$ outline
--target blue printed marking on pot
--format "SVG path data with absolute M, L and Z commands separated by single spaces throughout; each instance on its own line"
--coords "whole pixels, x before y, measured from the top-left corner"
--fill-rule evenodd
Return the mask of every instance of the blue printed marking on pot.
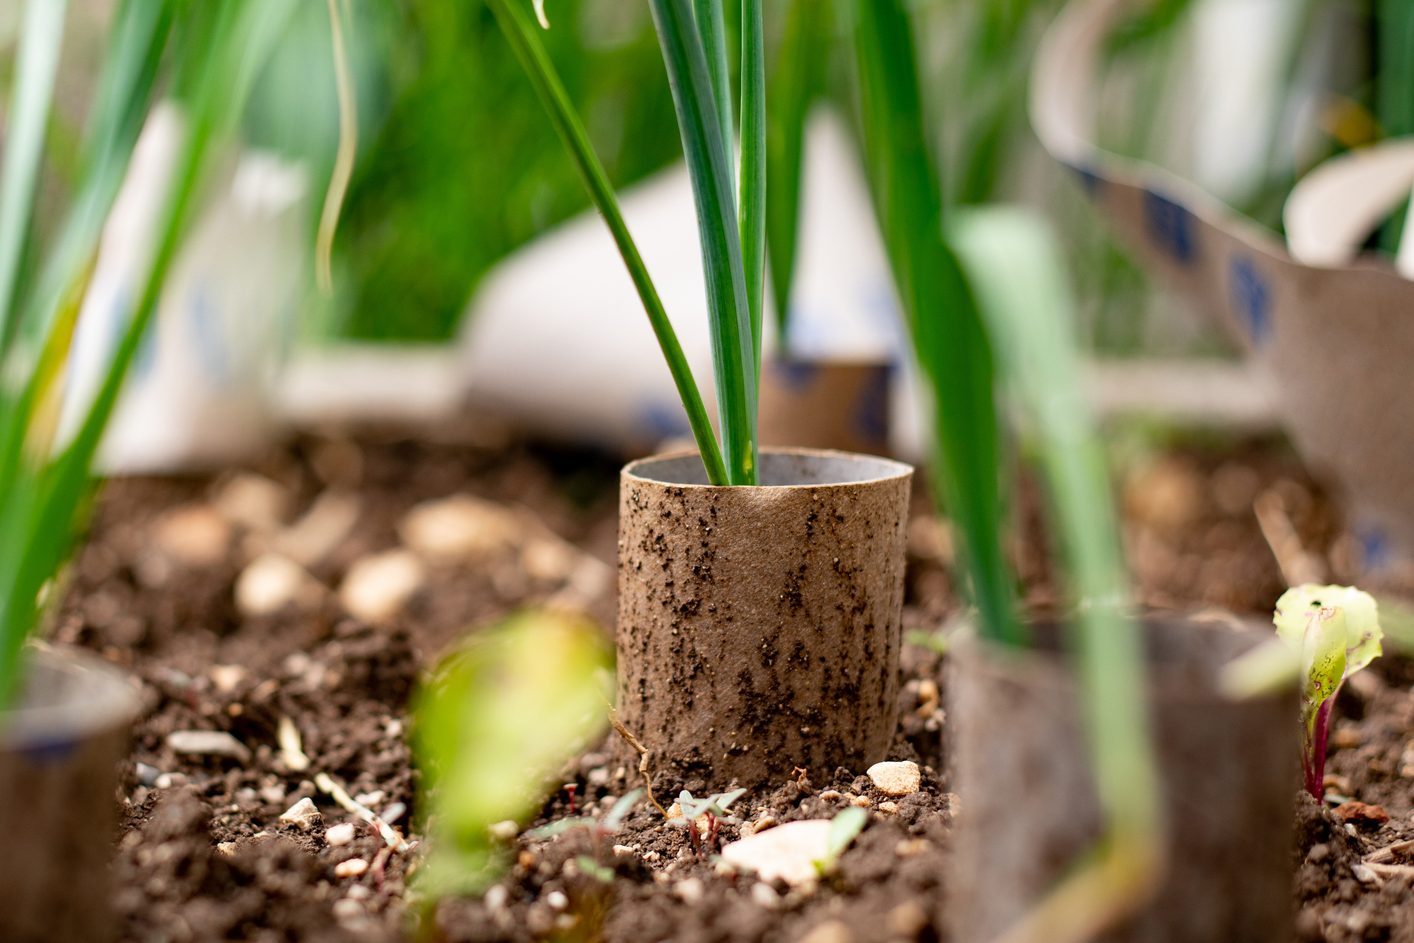
M 1190 266 L 1197 260 L 1199 249 L 1196 225 L 1191 212 L 1180 204 L 1154 191 L 1146 190 L 1144 194 L 1144 213 L 1146 229 L 1154 245 L 1181 265 Z
M 855 405 L 853 418 L 856 430 L 865 441 L 886 443 L 889 435 L 889 404 L 894 364 L 890 362 L 879 367 L 871 372 L 865 385 L 861 390 Z
M 191 294 L 187 312 L 193 334 L 198 359 L 203 365 L 205 374 L 215 388 L 229 388 L 233 379 L 227 352 L 227 344 L 223 334 L 219 311 L 206 283 L 199 283 Z
M 1271 317 L 1271 307 L 1272 303 L 1270 282 L 1253 259 L 1245 256 L 1235 256 L 1230 263 L 1230 291 L 1231 303 L 1245 326 L 1249 338 L 1254 346 L 1262 346 L 1269 340 L 1272 328 Z
M 1067 168 L 1076 176 L 1087 195 L 1093 199 L 1098 195 L 1103 186 L 1105 181 L 1092 167 L 1078 164 L 1066 164 Z
M 1374 524 L 1367 523 L 1355 526 L 1355 535 L 1360 545 L 1363 565 L 1367 571 L 1376 572 L 1388 569 L 1394 563 L 1394 554 L 1387 535 L 1383 528 Z
M 64 762 L 71 755 L 78 745 L 78 741 L 71 737 L 52 737 L 48 738 L 37 738 L 20 746 L 18 751 L 28 762 L 35 766 L 55 765 Z
M 815 380 L 819 372 L 819 368 L 816 362 L 811 359 L 778 359 L 772 366 L 773 373 L 786 388 L 794 392 L 801 392 L 810 387 Z
M 680 407 L 675 404 L 670 405 L 654 400 L 643 403 L 637 411 L 639 425 L 650 436 L 659 440 L 691 435 L 691 428 L 686 416 Z

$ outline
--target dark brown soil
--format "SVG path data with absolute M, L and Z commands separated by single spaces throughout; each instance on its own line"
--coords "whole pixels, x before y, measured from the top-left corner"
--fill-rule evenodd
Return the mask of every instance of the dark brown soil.
M 398 546 L 397 522 L 417 503 L 464 492 L 515 508 L 607 564 L 615 554 L 615 462 L 589 454 L 531 450 L 491 433 L 464 430 L 439 442 L 389 435 L 309 435 L 259 470 L 288 494 L 285 527 L 331 487 L 358 495 L 359 513 L 351 532 L 308 571 L 326 589 L 317 600 L 258 617 L 243 617 L 233 594 L 237 578 L 270 537 L 236 525 L 219 560 L 175 560 L 156 535 L 172 509 L 207 506 L 228 480 L 119 480 L 105 490 L 89 542 L 74 565 L 53 632 L 130 667 L 142 681 L 147 702 L 121 786 L 126 821 L 118 845 L 115 901 L 124 941 L 410 939 L 404 880 L 422 850 L 395 851 L 318 787 L 314 774 L 325 773 L 416 842 L 416 774 L 407 744 L 407 699 L 421 668 L 477 622 L 564 590 L 563 581 L 506 552 L 469 564 L 436 564 L 399 615 L 377 626 L 347 616 L 333 591 L 359 558 Z M 865 803 L 875 814 L 832 878 L 810 894 L 718 874 L 714 861 L 693 854 L 684 828 L 668 826 L 644 805 L 634 812 L 599 861 L 616 875 L 611 886 L 580 872 L 574 859 L 589 849 L 583 832 L 517 840 L 517 864 L 485 898 L 444 903 L 431 940 L 605 939 L 619 941 L 848 941 L 944 939 L 941 889 L 953 810 L 942 751 L 941 656 L 910 643 L 893 759 L 915 759 L 925 768 L 922 791 L 889 801 L 854 769 L 743 796 L 720 835 L 731 841 L 746 823 L 829 816 L 849 802 Z M 1168 608 L 1219 606 L 1249 615 L 1268 611 L 1285 583 L 1251 508 L 1261 498 L 1289 522 L 1319 576 L 1348 580 L 1354 558 L 1329 503 L 1281 445 L 1262 443 L 1168 446 L 1131 463 L 1121 482 L 1130 555 L 1143 602 Z M 1296 827 L 1294 896 L 1301 940 L 1414 942 L 1414 812 L 1414 662 L 1389 656 L 1343 692 L 1329 766 L 1331 792 L 1367 805 L 1303 809 Z M 947 574 L 952 542 L 918 507 L 911 532 L 905 632 L 933 631 L 957 609 Z M 582 756 L 566 773 L 577 811 L 602 806 L 638 783 L 604 749 Z M 1043 610 L 1055 602 L 1042 531 L 1031 523 L 1015 546 L 1032 605 Z M 233 757 L 179 755 L 167 735 L 188 730 L 227 731 L 251 752 Z M 684 787 L 699 795 L 729 784 L 681 780 L 662 770 L 653 785 L 664 802 Z M 312 799 L 322 817 L 305 830 L 279 819 L 302 798 Z M 614 608 L 611 585 L 579 601 L 608 627 Z M 310 765 L 302 770 L 280 748 L 281 725 L 293 728 Z M 546 806 L 543 821 L 568 814 L 571 797 L 563 790 Z M 355 823 L 353 840 L 333 846 L 328 830 Z

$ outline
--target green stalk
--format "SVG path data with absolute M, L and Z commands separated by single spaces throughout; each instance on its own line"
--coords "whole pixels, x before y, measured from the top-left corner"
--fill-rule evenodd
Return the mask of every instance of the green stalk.
M 791 0 L 768 89 L 766 219 L 773 299 L 779 340 L 783 346 L 787 340 L 788 314 L 797 253 L 805 128 L 811 103 L 816 90 L 818 64 L 823 58 L 818 45 L 824 31 L 819 25 L 826 19 L 812 0 Z
M 766 87 L 762 0 L 742 0 L 741 113 L 741 158 L 739 216 L 741 242 L 758 388 L 761 364 L 766 246 L 767 164 Z
M 0 178 L 0 352 L 6 350 L 14 329 L 15 289 L 29 231 L 64 27 L 67 0 L 31 0 L 26 4 L 4 150 L 3 174 Z
M 911 26 L 903 0 L 847 0 L 852 13 L 865 143 L 875 204 L 918 361 L 932 397 L 934 459 L 931 463 L 936 490 L 960 535 L 983 636 L 1008 644 L 1021 644 L 1024 636 L 1015 615 L 1012 582 L 1001 545 L 1000 449 L 990 347 L 980 316 L 956 259 L 944 240 L 942 191 L 930 151 Z
M 967 212 L 951 223 L 952 239 L 984 313 L 1008 380 L 1034 422 L 1039 455 L 1049 486 L 1053 517 L 1080 607 L 1076 651 L 1084 714 L 1098 796 L 1108 822 L 1107 834 L 1091 861 L 1056 888 L 1008 939 L 1032 939 L 1026 933 L 1044 930 L 1044 938 L 1056 942 L 1090 940 L 1141 903 L 1159 879 L 1163 832 L 1157 769 L 1149 729 L 1141 633 L 1127 614 L 1128 586 L 1102 449 L 1089 417 L 1072 329 L 1075 322 L 1061 254 L 1043 223 L 1021 210 L 994 209 Z
M 706 59 L 713 103 L 716 113 L 722 139 L 730 153 L 736 140 L 735 125 L 733 117 L 725 10 L 723 0 L 693 0 L 693 15 Z
M 524 68 L 583 179 L 595 206 L 604 218 L 637 291 L 664 356 L 685 409 L 710 482 L 719 485 L 732 484 L 695 379 L 657 291 L 623 217 L 605 171 L 530 20 L 514 0 L 487 0 L 512 48 Z
M 695 198 L 706 279 L 723 450 L 730 485 L 754 485 L 757 479 L 756 417 L 756 357 L 739 234 L 731 162 L 715 112 L 706 56 L 687 0 L 652 0 L 652 9 L 670 81 Z

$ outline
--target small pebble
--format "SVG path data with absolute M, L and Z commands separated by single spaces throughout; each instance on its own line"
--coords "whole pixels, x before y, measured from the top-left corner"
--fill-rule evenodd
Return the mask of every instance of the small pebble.
M 341 878 L 351 878 L 360 876 L 368 871 L 369 864 L 364 858 L 350 858 L 335 865 L 335 876 Z
M 225 757 L 248 763 L 251 759 L 251 751 L 231 734 L 221 731 L 182 730 L 171 733 L 166 739 L 167 746 L 178 754 Z
M 880 803 L 878 807 L 879 811 L 888 814 L 894 814 L 898 811 L 898 807 L 897 803 L 890 801 L 885 801 Z
M 567 896 L 563 891 L 555 890 L 547 894 L 544 899 L 546 904 L 555 911 L 563 911 L 568 907 L 569 901 Z
M 798 939 L 797 943 L 853 943 L 854 937 L 848 926 L 838 920 L 827 920 L 817 925 Z
M 216 847 L 217 852 L 223 856 L 229 857 L 234 855 L 238 847 L 236 842 L 227 841 L 225 842 L 219 842 Z
M 245 669 L 237 665 L 216 665 L 210 669 L 209 675 L 216 690 L 222 693 L 232 693 L 247 676 Z
M 205 505 L 190 505 L 172 509 L 161 516 L 152 527 L 152 540 L 159 550 L 183 565 L 194 568 L 213 566 L 225 560 L 231 537 L 231 527 L 227 520 L 212 507 Z
M 318 599 L 319 586 L 302 567 L 285 557 L 268 552 L 253 560 L 237 578 L 234 593 L 237 607 L 244 616 L 255 617 L 271 615 L 296 602 L 307 607 Z
M 673 892 L 680 900 L 689 905 L 695 905 L 701 902 L 705 895 L 705 887 L 700 878 L 686 878 L 673 887 Z
M 731 843 L 722 848 L 721 859 L 735 869 L 754 872 L 762 879 L 768 881 L 780 879 L 794 886 L 813 884 L 819 878 L 815 863 L 828 855 L 830 820 L 819 819 L 791 822 Z
M 1386 823 L 1390 820 L 1390 815 L 1382 806 L 1363 802 L 1356 800 L 1352 800 L 1337 806 L 1333 811 L 1334 816 L 1344 822 L 1360 825 L 1377 827 Z
M 345 898 L 335 902 L 332 907 L 332 911 L 335 918 L 341 921 L 348 921 L 361 920 L 365 914 L 365 909 L 358 901 Z
M 135 773 L 140 784 L 149 787 L 155 786 L 162 774 L 157 768 L 138 761 L 135 765 Z
M 310 798 L 303 797 L 278 818 L 281 823 L 293 825 L 302 830 L 307 831 L 313 828 L 322 821 L 322 816 L 318 809 Z
M 907 939 L 917 939 L 929 923 L 928 913 L 918 901 L 907 901 L 892 909 L 885 920 L 891 933 Z
M 505 820 L 493 824 L 488 827 L 488 832 L 493 839 L 504 842 L 514 840 L 520 831 L 519 825 L 513 820 Z
M 505 885 L 498 884 L 492 886 L 483 897 L 483 902 L 487 908 L 493 911 L 501 911 L 507 907 L 509 900 L 509 892 Z
M 751 899 L 759 906 L 769 909 L 773 909 L 779 904 L 779 896 L 773 888 L 765 883 L 758 882 L 753 884 L 751 891 Z
M 830 802 L 836 801 L 842 798 L 842 794 L 838 791 L 833 789 L 829 789 L 821 792 L 818 798 L 823 801 Z
M 1367 866 L 1363 864 L 1357 864 L 1352 868 L 1352 872 L 1356 879 L 1363 883 L 1377 883 L 1379 879 L 1375 872 Z
M 1319 843 L 1312 846 L 1307 853 L 1306 858 L 1307 861 L 1314 864 L 1319 864 L 1329 859 L 1331 852 L 1329 845 L 1325 843 Z
M 384 622 L 397 615 L 408 601 L 423 585 L 426 579 L 425 568 L 414 554 L 405 550 L 392 550 L 361 558 L 351 565 L 339 590 L 339 599 L 346 611 L 365 621 L 375 623 Z
M 929 846 L 927 839 L 917 838 L 901 840 L 895 847 L 895 853 L 900 857 L 912 857 L 925 852 Z
M 873 804 L 867 796 L 855 796 L 851 801 L 851 805 L 862 808 L 868 808 Z
M 636 854 L 636 847 L 619 844 L 615 844 L 612 849 L 615 856 L 620 857 L 629 857 Z
M 351 823 L 341 823 L 326 829 L 325 839 L 328 844 L 335 847 L 349 844 L 356 838 L 357 828 Z
M 897 797 L 909 795 L 918 791 L 921 785 L 921 774 L 918 765 L 911 761 L 898 761 L 876 763 L 868 769 L 867 774 L 875 787 L 888 795 Z

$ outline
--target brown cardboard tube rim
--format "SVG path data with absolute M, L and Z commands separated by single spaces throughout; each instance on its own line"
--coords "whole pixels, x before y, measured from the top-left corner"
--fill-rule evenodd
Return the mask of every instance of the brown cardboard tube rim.
M 22 749 L 37 745 L 74 743 L 118 727 L 125 727 L 133 723 L 142 702 L 130 678 L 107 663 L 87 653 L 72 649 L 35 645 L 26 649 L 25 656 L 29 661 L 15 706 L 0 711 L 0 748 Z
M 1143 658 L 1148 677 L 1146 688 L 1162 701 L 1179 705 L 1229 703 L 1238 706 L 1285 699 L 1287 691 L 1275 691 L 1234 702 L 1219 691 L 1217 681 L 1225 664 L 1276 635 L 1262 630 L 1259 622 L 1242 619 L 1239 624 L 1228 624 L 1180 614 L 1167 613 L 1134 616 L 1149 646 Z M 960 643 L 974 650 L 969 669 L 984 675 L 1024 678 L 1027 685 L 1059 692 L 1076 687 L 1069 636 L 1072 626 L 1043 620 L 1027 626 L 1037 644 L 1024 648 L 1007 646 L 972 635 Z M 1195 633 L 1202 636 L 1200 644 L 1192 644 Z
M 889 459 L 846 452 L 793 448 L 767 448 L 760 452 L 760 484 L 755 486 L 717 486 L 709 484 L 699 451 L 691 450 L 664 454 L 634 461 L 621 470 L 624 478 L 688 488 L 747 487 L 762 490 L 785 490 L 801 488 L 855 487 L 906 478 L 914 472 L 910 465 Z

